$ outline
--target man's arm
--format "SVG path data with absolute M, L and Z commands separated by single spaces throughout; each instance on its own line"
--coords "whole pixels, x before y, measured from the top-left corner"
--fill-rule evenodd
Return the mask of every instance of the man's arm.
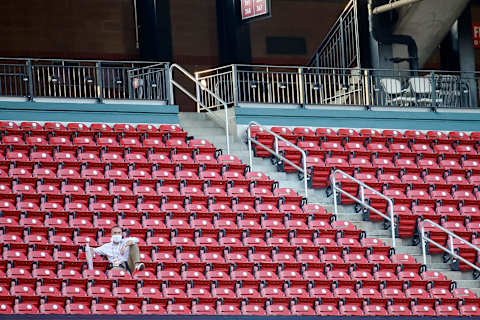
M 99 247 L 93 248 L 91 248 L 92 257 L 96 256 L 94 255 L 96 254 L 103 255 L 107 255 L 106 250 L 105 252 L 106 246 L 106 244 L 103 245 Z
M 138 244 L 139 240 L 138 238 L 134 237 L 130 237 L 128 238 L 127 238 L 125 243 L 122 247 L 120 252 L 122 253 L 120 254 L 124 254 L 126 247 L 133 246 L 131 245 Z

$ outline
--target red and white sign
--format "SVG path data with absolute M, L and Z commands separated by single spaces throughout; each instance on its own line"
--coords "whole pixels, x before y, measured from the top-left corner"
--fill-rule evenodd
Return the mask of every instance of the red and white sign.
M 473 23 L 473 44 L 474 48 L 480 48 L 480 23 Z
M 268 5 L 267 0 L 241 0 L 242 18 L 242 20 L 244 20 L 252 18 L 263 15 L 268 14 Z

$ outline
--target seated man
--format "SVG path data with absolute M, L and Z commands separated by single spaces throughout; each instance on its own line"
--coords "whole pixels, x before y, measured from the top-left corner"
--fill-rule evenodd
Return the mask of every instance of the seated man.
M 134 237 L 123 239 L 122 234 L 122 227 L 116 226 L 111 229 L 111 242 L 105 244 L 96 248 L 91 248 L 92 257 L 96 254 L 106 256 L 114 268 L 128 269 L 132 273 L 136 271 L 144 270 L 145 266 L 140 260 L 140 257 L 138 245 L 138 239 Z

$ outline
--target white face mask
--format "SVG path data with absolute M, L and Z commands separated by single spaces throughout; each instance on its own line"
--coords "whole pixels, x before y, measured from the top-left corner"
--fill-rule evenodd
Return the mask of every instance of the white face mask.
M 122 239 L 122 235 L 112 235 L 111 237 L 111 241 L 115 243 L 119 243 Z

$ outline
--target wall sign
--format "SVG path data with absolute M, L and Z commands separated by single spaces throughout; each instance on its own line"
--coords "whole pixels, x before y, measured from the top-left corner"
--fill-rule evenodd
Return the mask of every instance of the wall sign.
M 250 20 L 254 18 L 266 16 L 270 15 L 270 0 L 240 0 L 241 6 L 242 20 Z
M 473 26 L 473 44 L 474 48 L 480 48 L 480 23 L 473 23 L 472 28 Z

